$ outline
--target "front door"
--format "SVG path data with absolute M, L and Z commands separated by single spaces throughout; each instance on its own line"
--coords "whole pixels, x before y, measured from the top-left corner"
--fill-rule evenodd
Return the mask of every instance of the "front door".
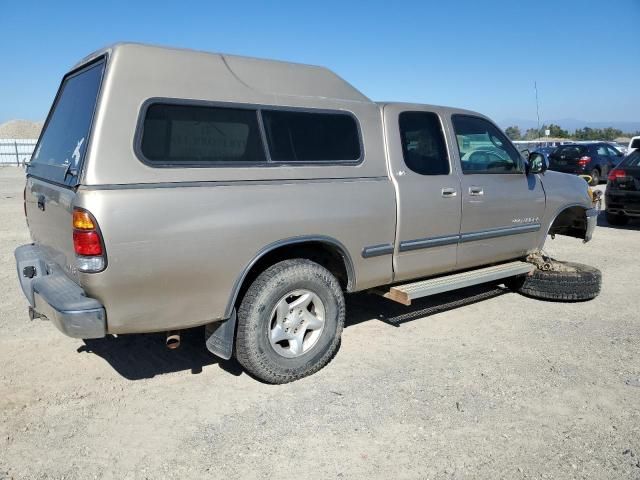
M 451 119 L 458 146 L 461 169 L 462 218 L 458 256 L 458 268 L 465 268 L 494 263 L 524 256 L 538 247 L 537 243 L 545 206 L 545 196 L 538 174 L 526 175 L 523 158 L 502 132 L 488 120 L 476 116 L 455 114 Z
M 397 192 L 398 209 L 394 258 L 394 280 L 398 281 L 437 274 L 456 267 L 456 253 L 460 224 L 461 207 L 460 180 L 450 160 L 440 115 L 434 111 L 407 111 L 396 105 L 386 105 L 384 109 L 385 122 L 392 178 Z

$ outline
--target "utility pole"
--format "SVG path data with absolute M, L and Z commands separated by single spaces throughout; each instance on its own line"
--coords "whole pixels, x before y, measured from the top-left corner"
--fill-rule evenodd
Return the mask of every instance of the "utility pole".
M 537 81 L 534 80 L 534 84 L 536 103 L 537 124 L 537 128 L 538 136 L 540 136 L 540 122 L 539 109 L 538 92 L 537 85 Z

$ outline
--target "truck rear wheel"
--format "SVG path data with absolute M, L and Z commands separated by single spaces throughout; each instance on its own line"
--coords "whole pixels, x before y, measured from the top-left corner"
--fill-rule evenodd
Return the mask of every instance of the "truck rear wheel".
M 561 262 L 553 260 L 554 269 L 550 270 L 535 269 L 531 274 L 510 279 L 504 283 L 509 288 L 530 297 L 548 300 L 561 301 L 586 301 L 594 298 L 600 293 L 601 285 L 601 272 L 596 268 L 581 264 L 569 262 Z
M 344 298 L 339 282 L 327 269 L 316 263 L 305 259 L 293 259 L 280 262 L 270 267 L 260 274 L 247 290 L 239 308 L 236 341 L 236 359 L 250 374 L 268 383 L 279 384 L 290 382 L 312 374 L 324 367 L 333 357 L 338 349 L 345 316 Z

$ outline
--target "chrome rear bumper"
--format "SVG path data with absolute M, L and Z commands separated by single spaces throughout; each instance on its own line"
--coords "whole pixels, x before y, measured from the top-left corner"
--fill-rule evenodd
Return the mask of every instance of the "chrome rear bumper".
M 64 273 L 59 266 L 48 260 L 44 251 L 38 245 L 23 245 L 15 250 L 15 254 L 18 275 L 22 289 L 34 312 L 49 319 L 62 333 L 75 338 L 100 338 L 106 335 L 106 314 L 104 308 L 100 302 L 86 296 L 84 290 Z

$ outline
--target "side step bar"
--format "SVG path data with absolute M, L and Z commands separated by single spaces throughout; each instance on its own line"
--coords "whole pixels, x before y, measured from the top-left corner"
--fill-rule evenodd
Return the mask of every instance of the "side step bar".
M 515 261 L 502 264 L 429 279 L 407 284 L 394 286 L 390 288 L 388 292 L 380 292 L 384 297 L 402 304 L 409 306 L 414 299 L 488 282 L 496 280 L 529 273 L 536 268 L 533 264 L 522 261 Z

